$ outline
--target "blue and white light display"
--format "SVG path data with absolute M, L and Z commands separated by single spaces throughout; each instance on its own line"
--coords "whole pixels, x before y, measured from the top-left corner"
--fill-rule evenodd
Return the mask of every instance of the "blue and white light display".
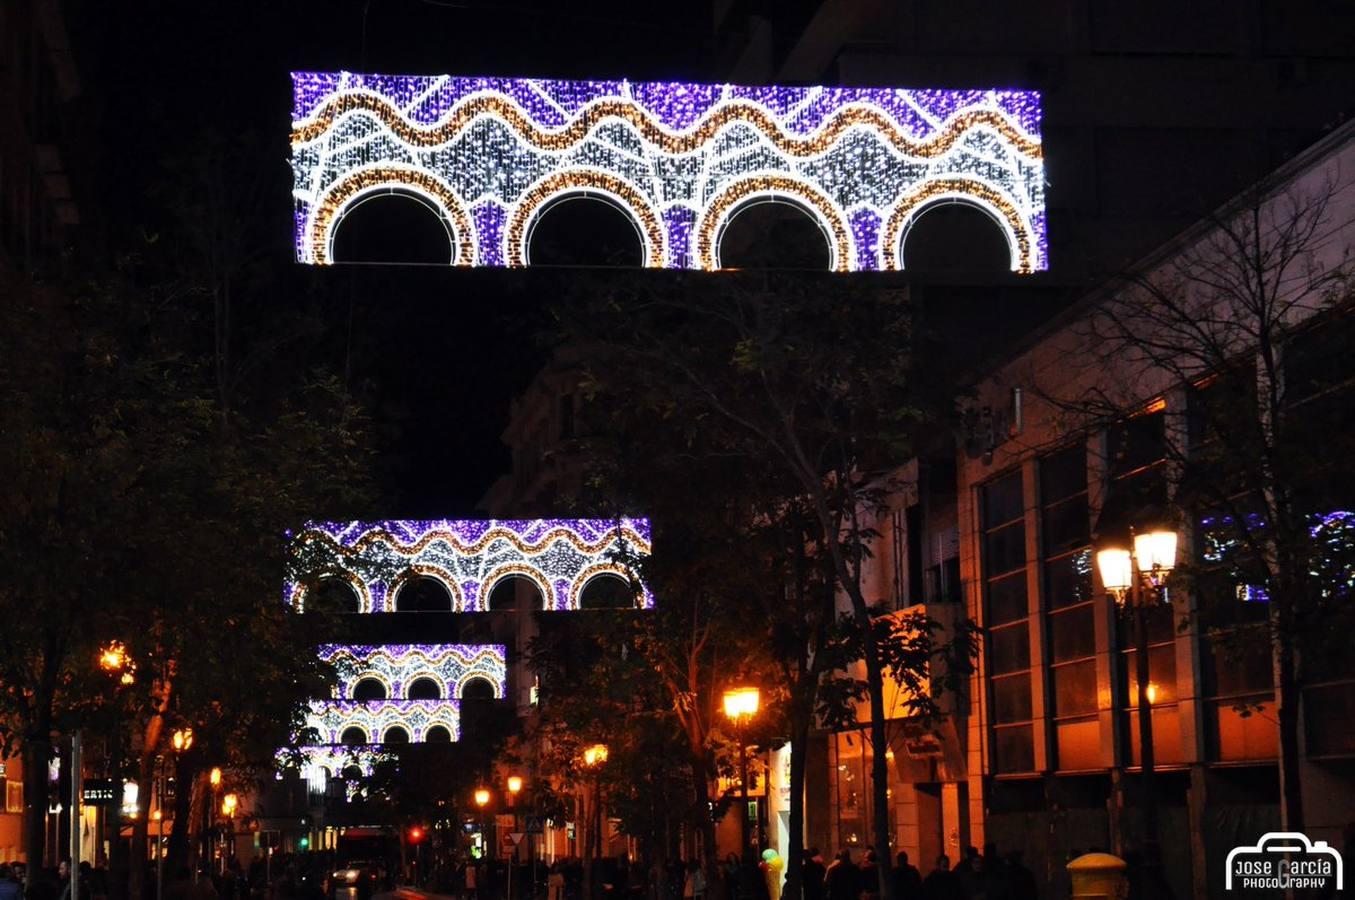
M 410 686 L 416 681 L 427 679 L 437 686 L 440 698 L 461 698 L 466 685 L 480 678 L 492 687 L 494 698 L 506 697 L 506 648 L 502 645 L 429 644 L 425 645 L 333 645 L 321 645 L 318 651 L 320 659 L 337 667 L 340 674 L 337 690 L 339 699 L 354 699 L 359 682 L 370 679 L 380 683 L 389 698 L 408 699 Z
M 538 587 L 546 610 L 576 610 L 589 583 L 597 578 L 623 578 L 638 585 L 637 606 L 651 608 L 654 599 L 625 561 L 649 555 L 651 526 L 645 519 L 542 519 L 534 520 L 449 520 L 309 523 L 293 541 L 294 551 L 305 556 L 307 571 L 346 582 L 357 594 L 360 613 L 392 612 L 398 608 L 401 589 L 420 576 L 440 582 L 450 596 L 450 612 L 486 611 L 488 596 L 503 579 L 524 577 Z M 296 609 L 305 610 L 305 590 L 298 582 L 287 587 L 287 599 Z
M 743 86 L 669 82 L 591 81 L 293 72 L 292 156 L 297 260 L 309 264 L 333 263 L 333 234 L 345 215 L 366 199 L 389 192 L 413 196 L 436 211 L 447 232 L 449 264 L 492 267 L 529 265 L 531 232 L 542 213 L 558 200 L 573 196 L 599 197 L 621 209 L 638 229 L 645 267 L 719 269 L 721 236 L 733 217 L 752 204 L 773 199 L 794 204 L 811 216 L 827 238 L 834 271 L 900 270 L 906 234 L 920 213 L 939 202 L 967 202 L 990 215 L 1006 235 L 1013 271 L 1028 272 L 1048 268 L 1040 94 L 1014 90 L 909 90 L 890 88 Z

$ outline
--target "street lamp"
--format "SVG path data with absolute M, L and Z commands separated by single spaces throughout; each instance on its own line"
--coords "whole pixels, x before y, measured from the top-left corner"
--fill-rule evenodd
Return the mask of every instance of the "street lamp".
M 583 879 L 583 892 L 584 900 L 592 900 L 593 871 L 597 861 L 601 856 L 601 831 L 602 823 L 600 797 L 600 767 L 607 761 L 609 753 L 607 745 L 603 743 L 597 743 L 583 749 L 582 759 L 584 766 L 592 773 L 593 801 L 593 808 L 589 823 L 584 857 L 589 861 L 584 865 Z
M 1135 664 L 1137 696 L 1137 718 L 1140 748 L 1141 780 L 1143 792 L 1145 861 L 1150 865 L 1156 863 L 1158 848 L 1158 830 L 1156 796 L 1154 790 L 1154 754 L 1151 711 L 1158 692 L 1149 679 L 1148 638 L 1148 614 L 1151 608 L 1167 600 L 1163 587 L 1175 565 L 1178 537 L 1176 531 L 1163 527 L 1155 527 L 1137 534 L 1131 531 L 1133 551 L 1110 543 L 1097 551 L 1097 566 L 1104 588 L 1113 595 L 1121 611 L 1132 610 L 1135 624 Z
M 480 788 L 475 791 L 474 796 L 474 801 L 478 807 L 483 808 L 490 802 L 491 796 L 490 791 L 484 788 Z
M 726 690 L 723 695 L 724 712 L 734 725 L 739 742 L 740 770 L 740 796 L 741 800 L 740 813 L 741 857 L 747 859 L 750 846 L 748 816 L 748 769 L 746 739 L 746 725 L 758 712 L 760 701 L 760 693 L 757 687 L 739 687 Z
M 509 793 L 515 796 L 520 793 L 523 787 L 523 779 L 519 776 L 508 776 L 506 783 Z

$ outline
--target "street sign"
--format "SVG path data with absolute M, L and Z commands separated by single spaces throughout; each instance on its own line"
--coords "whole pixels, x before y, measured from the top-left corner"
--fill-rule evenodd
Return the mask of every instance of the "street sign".
M 542 834 L 544 831 L 544 817 L 529 815 L 525 817 L 525 834 Z
M 513 832 L 506 835 L 508 842 L 515 847 L 521 843 L 525 835 L 523 832 Z
M 111 806 L 115 801 L 116 794 L 113 779 L 84 779 L 82 786 L 82 802 L 89 806 Z

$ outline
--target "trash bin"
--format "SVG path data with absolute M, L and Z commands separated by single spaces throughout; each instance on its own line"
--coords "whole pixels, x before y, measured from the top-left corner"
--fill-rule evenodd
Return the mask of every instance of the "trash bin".
M 1105 853 L 1089 853 L 1078 857 L 1067 864 L 1071 885 L 1071 897 L 1075 900 L 1124 900 L 1128 894 L 1127 865 L 1125 861 L 1113 855 Z

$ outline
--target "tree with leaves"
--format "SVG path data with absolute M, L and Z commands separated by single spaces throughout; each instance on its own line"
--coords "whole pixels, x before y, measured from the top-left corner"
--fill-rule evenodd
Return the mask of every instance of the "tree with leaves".
M 1340 186 L 1328 165 L 1284 183 L 1262 182 L 1106 291 L 1069 326 L 1085 357 L 1070 356 L 1069 376 L 1055 384 L 1038 382 L 1037 394 L 1062 414 L 1065 430 L 1127 429 L 1126 415 L 1158 396 L 1168 396 L 1161 450 L 1165 463 L 1158 489 L 1129 503 L 1167 504 L 1183 511 L 1187 555 L 1178 580 L 1191 588 L 1191 613 L 1236 663 L 1258 648 L 1271 659 L 1279 735 L 1280 811 L 1285 831 L 1304 830 L 1300 758 L 1300 712 L 1305 684 L 1350 674 L 1347 660 L 1355 523 L 1333 511 L 1349 508 L 1352 494 L 1347 461 L 1355 447 L 1355 423 L 1350 414 L 1352 307 L 1355 267 L 1338 231 Z M 1248 609 L 1265 612 L 1259 620 L 1245 615 Z
M 798 695 L 797 727 L 804 729 L 815 709 L 813 697 L 836 662 L 826 648 L 832 596 L 845 596 L 865 674 L 859 690 L 868 706 L 873 745 L 887 746 L 884 677 L 924 686 L 935 654 L 883 650 L 882 638 L 898 639 L 902 646 L 931 640 L 936 629 L 925 622 L 883 630 L 867 597 L 862 573 L 875 534 L 870 525 L 896 485 L 882 476 L 905 458 L 925 401 L 914 380 L 909 309 L 904 293 L 857 281 L 829 281 L 804 275 L 751 278 L 725 274 L 652 280 L 641 277 L 588 291 L 579 303 L 559 309 L 560 332 L 573 343 L 594 348 L 604 401 L 647 420 L 678 448 L 701 447 L 694 455 L 738 460 L 741 476 L 773 489 L 760 495 L 749 525 L 772 524 L 774 576 L 760 587 L 769 597 L 764 610 L 795 608 L 801 628 L 788 630 L 780 616 L 772 618 L 785 655 Z M 887 809 L 888 771 L 883 752 L 875 754 L 872 781 L 876 809 Z M 931 689 L 908 694 L 913 713 L 925 716 L 936 709 Z M 800 566 L 801 604 L 786 604 L 785 578 Z M 881 815 L 874 824 L 876 846 L 889 847 L 888 818 Z M 881 894 L 889 893 L 888 860 L 882 856 L 878 872 Z M 817 576 L 829 590 L 813 590 Z M 742 542 L 752 532 L 734 531 Z

